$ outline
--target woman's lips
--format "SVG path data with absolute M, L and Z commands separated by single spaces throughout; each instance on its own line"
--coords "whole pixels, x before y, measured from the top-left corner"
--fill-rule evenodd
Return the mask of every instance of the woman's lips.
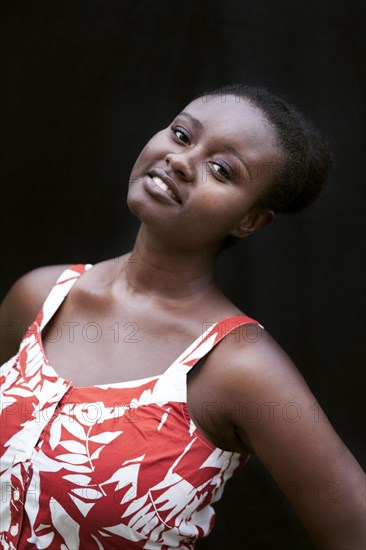
M 164 191 L 168 192 L 176 202 L 179 202 L 178 198 L 175 194 L 173 190 L 159 177 L 157 176 L 152 176 L 152 180 Z
M 150 170 L 148 174 L 151 178 L 158 178 L 154 181 L 165 191 L 167 187 L 172 193 L 172 195 L 178 203 L 182 204 L 183 200 L 182 201 L 181 191 L 174 178 L 169 175 L 165 170 L 159 167 L 155 167 Z
M 179 200 L 174 193 L 168 186 L 165 182 L 164 182 L 157 176 L 152 176 L 146 175 L 143 180 L 143 184 L 146 191 L 151 195 L 164 201 L 169 203 L 180 204 Z

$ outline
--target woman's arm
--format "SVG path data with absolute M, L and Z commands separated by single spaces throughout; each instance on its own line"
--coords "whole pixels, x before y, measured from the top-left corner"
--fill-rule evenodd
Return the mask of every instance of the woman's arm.
M 1 330 L 0 351 L 0 366 L 17 353 L 21 341 L 24 334 L 27 329 L 35 319 L 41 308 L 49 292 L 59 276 L 69 265 L 56 265 L 37 268 L 23 275 L 15 282 L 6 295 L 3 300 L 0 307 L 0 326 Z
M 249 440 L 254 453 L 267 468 L 294 508 L 317 548 L 324 550 L 362 550 L 366 549 L 365 524 L 365 474 L 356 460 L 335 431 L 301 375 L 289 357 L 264 330 L 262 336 L 255 344 L 239 340 L 225 349 L 225 377 L 221 381 L 220 396 L 228 405 L 228 410 L 232 410 L 235 403 L 238 412 L 232 420 L 239 438 L 247 444 Z

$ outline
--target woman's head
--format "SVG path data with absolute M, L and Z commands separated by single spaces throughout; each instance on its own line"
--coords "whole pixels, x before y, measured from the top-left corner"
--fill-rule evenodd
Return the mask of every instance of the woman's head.
M 271 209 L 274 213 L 291 214 L 298 213 L 314 202 L 321 192 L 325 184 L 332 165 L 332 156 L 329 146 L 320 134 L 304 117 L 294 106 L 270 92 L 267 88 L 234 84 L 216 89 L 212 89 L 201 94 L 197 98 L 204 99 L 214 96 L 220 96 L 222 101 L 226 101 L 227 96 L 234 96 L 237 102 L 247 101 L 262 112 L 274 131 L 281 158 L 278 169 L 273 172 L 272 182 L 262 193 L 253 207 L 258 208 Z M 225 242 L 224 249 L 238 241 L 229 237 Z
M 227 246 L 232 240 L 251 234 L 256 228 L 269 223 L 277 212 L 285 213 L 298 212 L 310 204 L 320 193 L 330 166 L 330 153 L 323 140 L 295 109 L 266 90 L 247 86 L 233 86 L 209 91 L 194 99 L 173 121 L 171 125 L 154 136 L 140 154 L 131 174 L 128 202 L 132 211 L 144 221 L 152 222 L 153 218 L 169 236 L 180 239 L 187 247 L 218 242 Z M 156 187 L 151 177 L 156 169 L 165 173 L 181 196 L 180 202 L 168 203 L 166 193 Z M 147 192 L 152 188 L 157 201 L 153 210 Z

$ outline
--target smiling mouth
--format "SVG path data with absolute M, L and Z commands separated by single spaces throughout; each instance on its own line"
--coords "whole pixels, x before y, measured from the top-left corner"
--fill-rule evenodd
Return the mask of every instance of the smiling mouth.
M 151 178 L 157 186 L 170 195 L 174 200 L 180 204 L 180 202 L 178 198 L 172 190 L 162 179 L 157 176 L 151 176 Z

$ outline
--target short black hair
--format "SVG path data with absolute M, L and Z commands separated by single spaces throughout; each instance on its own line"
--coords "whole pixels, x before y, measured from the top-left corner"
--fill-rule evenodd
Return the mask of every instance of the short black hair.
M 326 141 L 310 122 L 306 120 L 298 109 L 273 93 L 266 88 L 235 83 L 218 88 L 207 90 L 194 98 L 198 99 L 206 96 L 233 95 L 248 102 L 260 110 L 273 129 L 283 161 L 274 175 L 272 183 L 257 200 L 252 208 L 269 209 L 276 213 L 293 214 L 301 211 L 311 204 L 320 194 L 326 183 L 332 164 L 332 156 L 330 148 Z M 227 239 L 227 244 L 237 242 L 237 237 Z

